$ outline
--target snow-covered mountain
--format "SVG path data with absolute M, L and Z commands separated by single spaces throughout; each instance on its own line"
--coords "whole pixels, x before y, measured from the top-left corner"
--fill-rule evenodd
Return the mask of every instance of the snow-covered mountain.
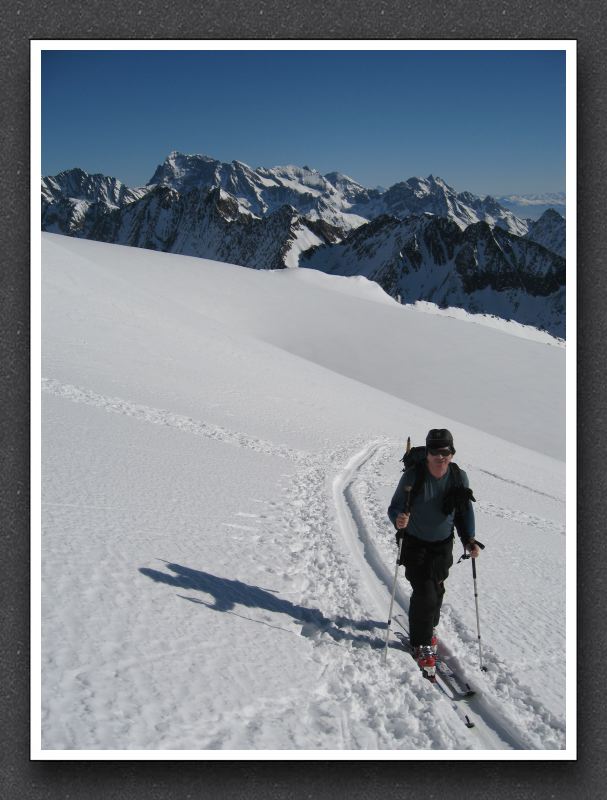
M 376 282 L 391 296 L 407 304 L 421 300 L 432 302 L 442 307 L 461 307 L 473 313 L 486 313 L 542 328 L 556 336 L 565 337 L 565 260 L 534 242 L 482 222 L 470 225 L 463 231 L 453 222 L 443 217 L 424 215 L 402 221 L 389 216 L 380 217 L 353 232 L 341 242 L 319 246 L 305 252 L 300 259 L 300 266 L 314 268 L 334 275 L 361 275 Z
M 221 189 L 235 199 L 240 214 L 262 219 L 288 204 L 308 221 L 325 223 L 342 235 L 382 214 L 389 214 L 401 219 L 413 214 L 430 213 L 452 219 L 461 229 L 482 220 L 492 226 L 498 225 L 518 235 L 526 233 L 528 225 L 490 198 L 481 199 L 468 192 L 458 193 L 438 177 L 413 178 L 395 185 L 383 193 L 375 189 L 367 189 L 349 177 L 337 172 L 322 175 L 312 168 L 291 166 L 253 169 L 240 161 L 225 163 L 203 155 L 186 155 L 173 151 L 158 168 L 146 187 L 130 190 L 115 179 L 99 175 L 89 176 L 80 169 L 65 171 L 58 176 L 43 178 L 43 230 L 92 238 L 89 227 L 82 219 L 89 205 L 99 203 L 115 209 L 137 200 L 156 187 L 168 187 L 182 197 L 193 190 Z M 78 214 L 67 213 L 73 205 L 78 208 Z
M 90 204 L 81 218 L 83 228 L 88 230 L 87 238 L 110 243 L 118 243 L 155 250 L 209 258 L 259 269 L 279 269 L 297 265 L 299 253 L 309 247 L 332 240 L 332 228 L 320 222 L 305 221 L 291 206 L 282 206 L 260 219 L 245 213 L 234 197 L 221 188 L 205 189 L 192 189 L 183 193 L 162 184 L 152 186 L 141 198 L 118 209 L 99 203 Z
M 564 217 L 553 209 L 547 209 L 537 221 L 531 223 L 526 238 L 538 243 L 564 258 L 566 250 L 566 223 Z
M 565 503 L 565 346 L 538 331 L 502 321 L 452 317 L 446 312 L 399 305 L 372 282 L 303 269 L 269 271 L 49 234 L 42 234 L 42 416 L 41 531 L 33 530 L 33 548 L 39 548 L 41 629 L 32 683 L 40 688 L 40 704 L 33 704 L 32 749 L 44 758 L 72 758 L 161 757 L 238 759 L 277 749 L 290 758 L 390 757 L 401 761 L 439 753 L 520 759 L 523 751 L 554 751 L 542 758 L 575 759 L 575 702 L 575 661 L 566 660 L 567 619 L 566 577 L 575 580 L 575 531 L 566 527 L 566 507 L 575 518 L 575 503 Z M 486 546 L 477 564 L 483 665 L 481 672 L 470 562 L 454 563 L 448 579 L 439 628 L 441 655 L 478 693 L 455 707 L 447 695 L 427 682 L 395 634 L 406 628 L 411 589 L 399 569 L 389 653 L 382 663 L 396 552 L 394 531 L 385 513 L 402 470 L 400 460 L 407 434 L 417 446 L 432 427 L 448 427 L 474 492 L 477 536 Z M 462 708 L 476 725 L 471 731 L 462 723 Z
M 85 204 L 102 203 L 115 208 L 121 207 L 138 199 L 148 191 L 148 187 L 131 189 L 115 178 L 98 174 L 90 175 L 80 168 L 75 168 L 51 177 L 42 178 L 42 194 L 43 208 L 68 200 L 73 200 Z
M 224 163 L 203 155 L 187 155 L 173 151 L 158 168 L 152 177 L 150 184 L 168 186 L 183 194 L 192 189 L 204 189 L 221 188 L 235 198 L 242 213 L 261 218 L 287 205 L 291 206 L 301 215 L 310 220 L 321 220 L 345 232 L 367 221 L 366 217 L 351 213 L 350 209 L 354 203 L 365 203 L 373 194 L 346 176 L 334 173 L 326 177 L 310 167 L 286 166 L 254 169 L 239 161 Z
M 308 167 L 286 166 L 254 169 L 239 161 L 224 163 L 204 155 L 188 155 L 172 152 L 154 173 L 148 185 L 131 189 L 115 179 L 74 169 L 42 180 L 42 229 L 48 232 L 213 259 L 259 269 L 278 269 L 303 264 L 346 274 L 365 274 L 393 294 L 409 301 L 430 300 L 524 321 L 562 335 L 564 331 L 564 264 L 530 246 L 531 238 L 547 247 L 559 247 L 558 232 L 550 234 L 548 221 L 529 235 L 528 222 L 519 219 L 489 196 L 482 199 L 468 192 L 457 192 L 439 177 L 411 178 L 382 191 L 365 188 L 350 177 L 334 171 L 325 175 Z M 421 247 L 410 240 L 421 223 L 425 238 L 443 238 L 437 246 Z M 455 252 L 457 273 L 441 264 L 440 247 Z M 337 248 L 327 262 L 328 249 L 312 253 L 310 249 L 328 245 Z M 413 259 L 410 266 L 396 255 L 404 249 Z M 354 244 L 353 260 L 334 253 L 349 254 Z M 414 269 L 419 280 L 404 277 Z M 371 260 L 364 255 L 369 248 L 374 254 Z M 444 283 L 447 268 L 453 278 Z M 437 264 L 442 277 L 437 285 Z M 556 291 L 557 295 L 549 302 L 545 299 Z M 370 235 L 374 244 L 363 244 Z
M 430 175 L 427 179 L 415 178 L 394 185 L 378 198 L 372 198 L 364 204 L 356 204 L 355 209 L 369 220 L 384 213 L 402 219 L 412 215 L 428 213 L 451 220 L 462 230 L 472 223 L 485 222 L 492 227 L 498 226 L 518 235 L 524 235 L 528 228 L 527 222 L 519 219 L 489 196 L 482 199 L 469 192 L 458 193 L 440 178 Z

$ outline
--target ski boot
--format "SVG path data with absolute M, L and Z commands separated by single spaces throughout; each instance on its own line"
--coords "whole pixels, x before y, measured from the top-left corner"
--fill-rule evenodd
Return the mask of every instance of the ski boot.
M 414 657 L 424 677 L 432 682 L 436 682 L 436 661 L 435 654 L 431 645 L 422 645 L 414 648 Z

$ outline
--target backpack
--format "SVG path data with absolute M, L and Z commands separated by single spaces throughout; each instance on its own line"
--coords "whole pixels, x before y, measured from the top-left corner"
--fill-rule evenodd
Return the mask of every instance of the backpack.
M 445 496 L 442 508 L 442 512 L 447 516 L 454 512 L 464 511 L 469 501 L 476 502 L 472 490 L 463 486 L 460 468 L 454 461 L 449 466 L 449 471 L 453 479 L 453 485 Z M 415 468 L 415 476 L 410 496 L 412 504 L 414 499 L 423 489 L 426 471 L 425 463 L 426 457 L 426 446 L 411 447 L 410 437 L 408 437 L 405 453 L 400 460 L 403 464 L 403 472 L 413 467 Z

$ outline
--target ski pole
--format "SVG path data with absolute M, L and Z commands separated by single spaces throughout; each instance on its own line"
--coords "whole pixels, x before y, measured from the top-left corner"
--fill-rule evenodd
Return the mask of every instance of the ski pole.
M 483 665 L 482 657 L 480 624 L 478 600 L 476 569 L 475 559 L 471 558 L 472 565 L 473 579 L 475 603 L 476 609 L 477 631 L 478 637 L 479 657 L 480 671 L 487 671 L 487 667 Z
M 464 553 L 460 558 L 458 562 L 464 559 L 471 558 L 472 567 L 474 592 L 477 624 L 477 633 L 479 652 L 480 671 L 487 671 L 487 667 L 483 666 L 482 656 L 481 641 L 480 622 L 478 600 L 477 580 L 475 559 L 471 557 L 464 547 Z M 475 543 L 481 550 L 485 547 L 482 543 L 475 539 Z
M 402 545 L 404 537 L 400 540 L 396 564 L 393 585 L 388 619 L 386 637 L 382 660 L 386 665 L 388 644 L 391 625 L 392 617 L 392 613 L 395 596 L 398 570 L 400 563 Z
M 394 602 L 397 582 L 398 569 L 400 565 L 401 555 L 404 538 L 404 533 L 400 540 L 397 557 L 390 605 L 385 644 L 382 659 L 384 664 L 386 664 L 387 657 L 387 653 L 392 617 L 393 606 Z M 410 493 L 412 489 L 412 486 L 406 486 L 405 490 L 407 494 L 406 511 L 408 514 L 410 506 Z

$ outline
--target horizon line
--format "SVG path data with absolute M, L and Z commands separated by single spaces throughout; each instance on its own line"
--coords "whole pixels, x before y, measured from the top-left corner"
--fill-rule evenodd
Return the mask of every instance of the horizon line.
M 466 192 L 475 193 L 467 189 L 457 190 L 446 180 L 439 175 L 431 173 L 425 178 L 420 175 L 411 175 L 386 187 L 379 183 L 374 186 L 366 186 L 350 175 L 337 170 L 330 170 L 324 173 L 317 169 L 309 166 L 294 163 L 276 164 L 269 166 L 260 165 L 253 167 L 248 163 L 237 158 L 226 161 L 214 157 L 201 152 L 189 153 L 174 149 L 165 156 L 164 160 L 157 165 L 156 169 L 164 164 L 173 154 L 189 157 L 200 157 L 224 165 L 241 164 L 255 171 L 261 169 L 271 170 L 292 167 L 314 173 L 326 178 L 328 174 L 336 173 L 356 183 L 366 189 L 376 190 L 380 189 L 384 191 L 397 185 L 414 179 L 423 180 L 439 180 L 459 194 Z M 104 172 L 91 172 L 77 165 L 63 169 L 58 172 L 45 174 L 41 173 L 41 179 L 56 177 L 64 173 L 76 170 L 80 170 L 90 176 L 100 176 L 118 181 L 129 188 L 139 188 L 154 185 L 150 180 L 145 183 L 128 183 L 116 175 Z M 546 195 L 562 195 L 565 199 L 566 191 L 562 189 L 550 191 L 495 193 L 477 194 L 476 196 L 482 199 L 491 198 L 495 199 L 520 197 L 525 198 Z

